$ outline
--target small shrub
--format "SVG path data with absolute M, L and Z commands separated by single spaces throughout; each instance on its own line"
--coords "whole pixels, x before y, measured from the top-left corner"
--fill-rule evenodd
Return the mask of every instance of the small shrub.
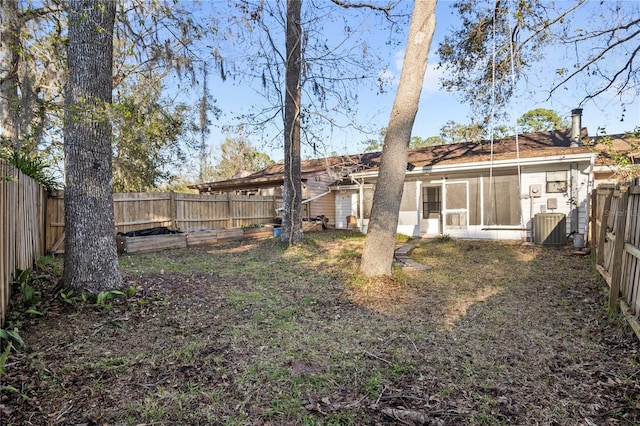
M 435 243 L 445 243 L 450 242 L 453 240 L 451 236 L 447 234 L 443 234 L 435 237 L 434 240 Z
M 246 229 L 263 228 L 264 226 L 264 224 L 253 224 L 249 225 L 244 225 L 243 224 L 242 229 Z
M 397 233 L 396 236 L 396 242 L 399 243 L 405 243 L 409 241 L 411 237 L 407 235 L 399 233 Z

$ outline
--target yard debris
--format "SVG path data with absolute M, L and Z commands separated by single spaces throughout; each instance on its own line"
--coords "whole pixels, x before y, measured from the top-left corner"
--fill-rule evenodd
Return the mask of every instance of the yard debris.
M 272 239 L 127 256 L 119 259 L 126 282 L 138 289 L 133 296 L 115 299 L 108 309 L 66 304 L 51 294 L 53 287 L 39 286 L 42 296 L 35 308 L 45 316 L 23 315 L 17 318 L 27 350 L 9 353 L 0 393 L 0 424 L 53 424 L 57 415 L 67 424 L 249 424 L 258 426 L 300 424 L 414 425 L 545 424 L 623 425 L 640 423 L 640 353 L 633 331 L 621 316 L 610 316 L 605 303 L 606 295 L 588 256 L 572 256 L 571 251 L 488 241 L 470 242 L 453 240 L 446 242 L 421 241 L 410 254 L 417 262 L 434 266 L 427 274 L 395 271 L 393 276 L 364 282 L 356 271 L 365 238 L 358 233 L 326 231 L 296 247 L 285 248 Z
M 424 425 L 445 426 L 445 421 L 436 417 L 432 417 L 422 412 L 406 409 L 401 407 L 397 408 L 392 408 L 386 407 L 379 410 L 385 415 L 406 425 Z

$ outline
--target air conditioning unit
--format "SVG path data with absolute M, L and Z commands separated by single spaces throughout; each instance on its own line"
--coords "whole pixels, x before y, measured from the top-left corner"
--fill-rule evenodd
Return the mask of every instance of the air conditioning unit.
M 533 227 L 533 239 L 535 244 L 559 246 L 566 244 L 566 216 L 562 213 L 539 213 L 534 216 Z

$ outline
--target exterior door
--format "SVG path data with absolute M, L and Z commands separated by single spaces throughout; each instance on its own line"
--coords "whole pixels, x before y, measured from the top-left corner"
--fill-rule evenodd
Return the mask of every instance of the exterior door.
M 469 203 L 468 196 L 468 182 L 464 181 L 462 182 L 447 182 L 444 186 L 444 198 L 443 219 L 444 233 L 454 236 L 466 236 L 468 225 L 468 207 Z
M 422 201 L 421 230 L 420 229 L 421 235 L 430 236 L 436 236 L 442 234 L 442 190 L 441 185 L 433 186 L 422 186 Z
M 335 224 L 336 229 L 345 229 L 348 227 L 347 220 L 347 216 L 357 216 L 357 192 L 353 191 L 340 191 L 336 194 L 335 215 L 336 213 Z

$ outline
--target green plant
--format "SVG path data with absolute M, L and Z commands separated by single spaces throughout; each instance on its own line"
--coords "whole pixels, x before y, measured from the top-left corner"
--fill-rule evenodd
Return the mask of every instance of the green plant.
M 65 303 L 73 305 L 75 302 L 72 298 L 74 291 L 73 289 L 64 289 L 59 292 L 58 297 Z
M 369 376 L 365 389 L 370 399 L 375 400 L 379 396 L 380 389 L 382 382 L 380 375 L 377 374 Z
M 33 277 L 30 269 L 15 269 L 13 284 L 14 291 L 20 294 L 20 303 L 27 313 L 38 315 L 42 315 L 42 313 L 38 311 L 33 307 L 41 298 L 41 292 L 34 287 L 33 283 L 38 280 L 48 280 L 48 276 L 42 275 Z
M 107 307 L 109 304 L 105 303 L 114 299 L 118 296 L 123 296 L 126 294 L 119 290 L 110 290 L 108 291 L 103 291 L 99 292 L 96 296 L 96 303 L 92 306 L 103 306 Z
M 36 269 L 44 273 L 48 273 L 53 276 L 59 278 L 62 276 L 63 268 L 63 258 L 59 256 L 57 257 L 50 255 L 46 256 L 41 256 L 36 262 Z
M 446 243 L 452 241 L 453 239 L 450 235 L 446 234 L 442 234 L 435 237 L 434 240 L 435 243 Z
M 1 157 L 8 161 L 24 174 L 32 178 L 47 189 L 49 191 L 57 190 L 60 186 L 59 181 L 50 172 L 51 165 L 44 159 L 31 153 L 18 151 L 10 148 L 3 149 L 5 150 L 0 151 Z
M 408 235 L 406 235 L 401 233 L 397 233 L 396 236 L 396 242 L 401 243 L 405 243 L 407 242 L 412 238 Z
M 6 362 L 10 353 L 12 349 L 18 350 L 24 347 L 24 342 L 22 338 L 19 334 L 17 330 L 13 329 L 14 330 L 8 329 L 0 329 L 0 348 L 2 348 L 2 352 L 0 355 L 0 376 L 1 378 L 5 371 Z
M 130 285 L 127 290 L 127 297 L 131 298 L 135 296 L 137 292 L 137 288 L 133 285 Z
M 95 302 L 90 303 L 91 296 L 84 292 L 80 293 L 80 299 L 74 297 L 75 291 L 72 289 L 64 289 L 59 292 L 58 296 L 63 302 L 77 307 L 81 305 L 96 307 L 101 307 L 110 308 L 111 306 L 108 302 L 119 296 L 124 296 L 125 292 L 117 290 L 102 291 L 95 295 Z M 132 284 L 127 290 L 126 296 L 133 297 L 137 290 Z

